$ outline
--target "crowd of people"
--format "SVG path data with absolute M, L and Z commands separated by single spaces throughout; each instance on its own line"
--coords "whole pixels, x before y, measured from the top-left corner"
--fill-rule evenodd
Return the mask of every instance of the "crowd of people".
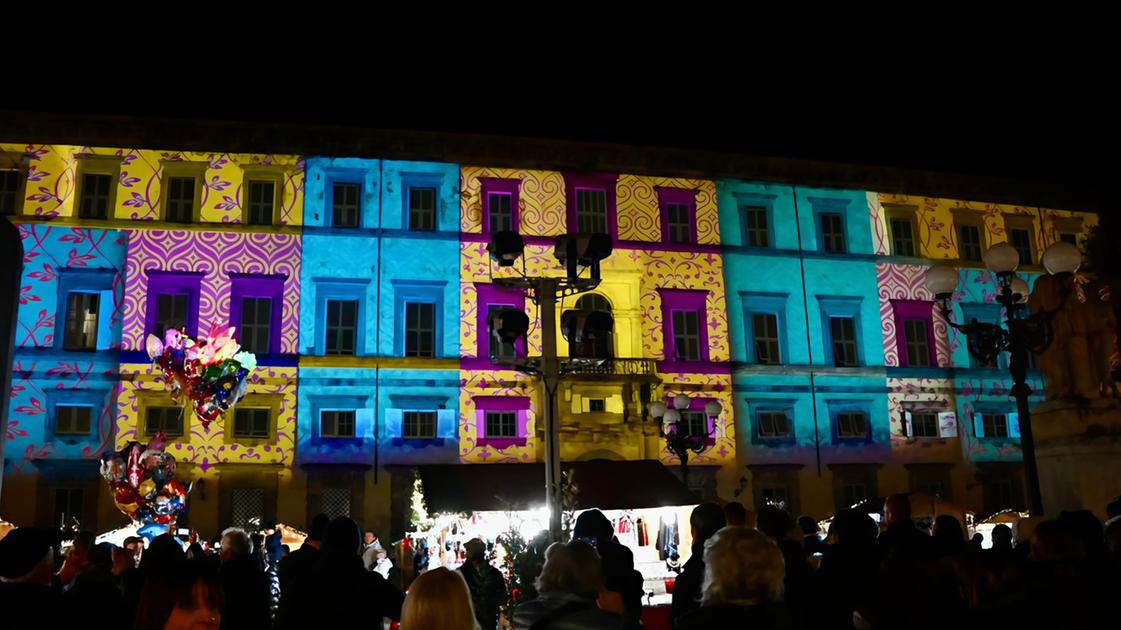
M 455 571 L 440 567 L 420 572 L 403 592 L 400 575 L 376 537 L 345 517 L 315 516 L 302 546 L 289 553 L 277 530 L 251 534 L 232 527 L 210 546 L 164 534 L 145 545 L 141 538 L 129 538 L 120 546 L 96 542 L 91 532 L 78 532 L 63 559 L 57 560 L 59 533 L 28 527 L 15 528 L 0 541 L 0 628 L 227 629 L 379 628 L 470 630 L 512 627 L 516 630 L 642 628 L 643 581 L 629 549 L 616 541 L 610 521 L 598 510 L 587 510 L 575 521 L 570 542 L 549 545 L 530 597 L 510 604 L 504 575 L 489 563 L 487 545 L 478 539 L 466 543 L 466 562 Z M 883 628 L 1110 627 L 1112 596 L 1121 584 L 1121 517 L 1114 502 L 1105 526 L 1087 510 L 1036 523 L 1031 536 L 1014 546 L 1011 528 L 1001 524 L 992 531 L 992 548 L 982 549 L 978 536 L 968 540 L 959 520 L 939 515 L 929 533 L 914 524 L 907 495 L 892 495 L 884 504 L 883 528 L 864 512 L 845 509 L 835 515 L 824 537 L 811 517 L 794 518 L 780 507 L 767 505 L 754 514 L 738 503 L 702 503 L 691 513 L 692 552 L 673 585 L 672 626 L 683 629 Z

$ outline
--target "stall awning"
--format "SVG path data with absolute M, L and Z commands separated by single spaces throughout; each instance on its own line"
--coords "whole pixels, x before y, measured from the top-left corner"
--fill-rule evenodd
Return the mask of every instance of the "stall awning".
M 519 464 L 418 465 L 428 509 L 433 512 L 505 511 L 539 508 L 544 506 L 545 467 L 542 463 Z M 658 461 L 650 460 L 628 461 L 594 460 L 564 463 L 561 468 L 571 472 L 576 489 L 576 509 L 636 509 L 697 504 L 699 500 L 674 474 Z

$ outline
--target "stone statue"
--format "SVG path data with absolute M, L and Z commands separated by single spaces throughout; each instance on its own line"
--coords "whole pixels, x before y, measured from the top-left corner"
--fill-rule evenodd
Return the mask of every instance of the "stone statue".
M 1032 312 L 1053 311 L 1051 323 L 1053 337 L 1049 346 L 1039 356 L 1039 366 L 1045 377 L 1047 400 L 1066 399 L 1089 399 L 1115 396 L 1116 392 L 1111 376 L 1111 361 L 1115 348 L 1115 319 L 1111 304 L 1102 296 L 1103 283 L 1091 281 L 1084 284 L 1081 293 L 1085 298 L 1080 300 L 1078 287 L 1072 286 L 1072 278 L 1043 275 L 1036 280 L 1027 305 Z

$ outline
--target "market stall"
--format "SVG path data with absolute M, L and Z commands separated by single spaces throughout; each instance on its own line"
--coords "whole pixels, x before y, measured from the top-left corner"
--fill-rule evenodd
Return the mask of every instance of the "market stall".
M 406 537 L 405 546 L 411 550 L 414 572 L 439 566 L 454 568 L 464 563 L 464 543 L 475 537 L 486 541 L 494 565 L 516 581 L 516 555 L 537 541 L 538 551 L 542 551 L 549 517 L 544 505 L 544 465 L 535 463 L 517 464 L 439 465 L 419 466 L 414 505 L 414 528 Z M 618 542 L 632 549 L 636 569 L 643 575 L 646 606 L 667 606 L 672 598 L 672 583 L 677 570 L 688 559 L 691 542 L 688 519 L 697 499 L 670 470 L 657 461 L 595 461 L 568 462 L 562 465 L 566 487 L 566 523 L 572 523 L 583 510 L 598 508 L 612 522 Z

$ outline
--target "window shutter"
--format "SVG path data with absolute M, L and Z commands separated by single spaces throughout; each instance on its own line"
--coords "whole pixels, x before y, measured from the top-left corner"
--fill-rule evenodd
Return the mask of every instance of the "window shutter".
M 1008 427 L 1008 436 L 1017 438 L 1021 437 L 1020 429 L 1020 425 L 1018 417 L 1018 412 L 1009 412 L 1006 416 Z
M 937 414 L 939 427 L 939 436 L 945 438 L 952 438 L 958 436 L 958 430 L 955 412 L 941 412 Z
M 374 420 L 373 409 L 357 409 L 355 413 L 355 437 L 359 439 L 372 438 L 374 434 Z M 395 410 L 391 409 L 386 411 L 386 430 L 388 435 L 400 437 L 402 420 L 403 416 L 401 410 Z M 389 428 L 393 423 L 393 416 L 390 415 L 395 412 L 396 433 L 388 433 Z
M 98 326 L 96 340 L 96 350 L 102 350 L 109 349 L 111 341 L 111 323 L 115 313 L 113 297 L 113 293 L 110 289 L 104 291 L 100 291 L 98 309 Z

